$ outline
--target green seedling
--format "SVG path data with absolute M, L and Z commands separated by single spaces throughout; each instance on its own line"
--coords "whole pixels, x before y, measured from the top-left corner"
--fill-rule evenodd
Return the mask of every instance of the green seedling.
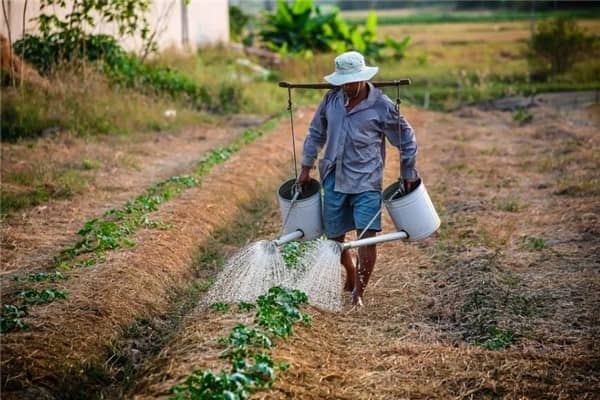
M 540 250 L 546 249 L 548 246 L 546 242 L 543 238 L 531 237 L 525 237 L 523 240 L 523 245 L 526 249 L 539 251 Z
M 222 370 L 216 375 L 209 371 L 195 370 L 183 383 L 172 388 L 173 394 L 172 399 L 246 399 L 258 389 L 271 386 L 274 382 L 276 370 L 284 371 L 291 366 L 286 361 L 276 364 L 267 352 L 273 345 L 270 335 L 281 336 L 286 336 L 292 333 L 291 324 L 301 321 L 310 324 L 310 316 L 302 313 L 295 307 L 306 302 L 307 298 L 305 294 L 296 290 L 290 290 L 277 287 L 272 287 L 267 294 L 259 297 L 256 306 L 249 303 L 242 303 L 246 308 L 250 305 L 258 308 L 255 317 L 258 327 L 250 328 L 242 324 L 235 326 L 227 337 L 219 338 L 218 342 L 226 348 L 221 357 L 231 362 L 230 371 Z
M 210 305 L 210 308 L 216 311 L 223 312 L 228 312 L 230 308 L 231 307 L 227 304 L 222 302 L 215 302 Z
M 503 330 L 496 326 L 493 326 L 488 329 L 488 337 L 484 340 L 480 342 L 481 346 L 489 350 L 498 350 L 509 347 L 513 342 L 513 333 L 507 330 Z
M 0 315 L 0 333 L 6 333 L 14 330 L 21 329 L 27 329 L 27 324 L 21 319 L 28 315 L 28 306 L 19 306 L 11 304 L 3 304 L 2 311 Z
M 239 311 L 244 312 L 250 311 L 256 308 L 256 305 L 252 303 L 245 302 L 242 302 L 238 303 L 238 309 Z
M 55 282 L 65 280 L 67 280 L 71 277 L 59 271 L 55 271 L 53 272 L 34 272 L 29 274 L 24 277 L 20 276 L 15 276 L 13 280 L 20 282 L 26 281 L 29 282 L 44 282 L 46 281 L 51 282 Z
M 36 305 L 49 303 L 57 300 L 66 299 L 67 297 L 67 292 L 63 291 L 53 288 L 49 288 L 40 290 L 34 289 L 25 289 L 17 290 L 15 293 L 16 296 L 22 298 L 24 303 L 28 305 Z
M 529 123 L 533 121 L 533 119 L 534 115 L 526 109 L 522 108 L 521 108 L 514 112 L 513 116 L 513 120 L 520 123 L 520 125 L 524 125 Z

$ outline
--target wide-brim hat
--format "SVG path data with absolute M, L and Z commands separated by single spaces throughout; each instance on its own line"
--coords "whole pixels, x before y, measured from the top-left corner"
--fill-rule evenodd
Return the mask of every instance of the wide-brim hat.
M 378 67 L 365 66 L 364 57 L 359 53 L 355 51 L 351 51 L 342 54 L 335 58 L 335 72 L 324 77 L 325 80 L 335 86 L 340 86 L 349 83 L 370 80 L 378 71 Z

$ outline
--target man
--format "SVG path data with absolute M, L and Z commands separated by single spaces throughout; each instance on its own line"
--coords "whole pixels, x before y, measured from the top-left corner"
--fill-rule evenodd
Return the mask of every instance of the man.
M 325 235 L 332 240 L 343 242 L 348 231 L 356 230 L 357 235 L 366 238 L 375 236 L 381 229 L 381 219 L 380 214 L 369 224 L 381 208 L 383 172 L 385 157 L 385 137 L 401 151 L 401 176 L 405 183 L 405 189 L 409 192 L 419 179 L 415 166 L 417 147 L 413 129 L 399 113 L 392 101 L 378 89 L 368 82 L 377 72 L 379 68 L 366 66 L 363 55 L 352 50 L 335 58 L 335 72 L 324 78 L 335 87 L 325 95 L 314 116 L 304 143 L 301 175 L 297 178 L 300 185 L 310 181 L 310 172 L 322 148 L 325 152 L 319 163 L 319 171 L 324 192 L 324 205 Z M 376 245 L 371 245 L 358 248 L 358 264 L 355 268 L 349 249 L 342 252 L 341 260 L 346 272 L 345 290 L 352 292 L 352 304 L 362 307 L 362 297 L 376 262 Z

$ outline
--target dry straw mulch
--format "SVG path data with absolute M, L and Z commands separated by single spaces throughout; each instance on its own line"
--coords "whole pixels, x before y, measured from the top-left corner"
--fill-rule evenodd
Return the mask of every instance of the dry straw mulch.
M 405 114 L 417 130 L 420 144 L 419 168 L 444 223 L 435 236 L 419 243 L 388 243 L 380 246 L 378 262 L 367 291 L 365 307 L 334 314 L 308 308 L 314 319 L 311 327 L 297 326 L 295 336 L 278 342 L 273 352 L 273 359 L 292 362 L 289 370 L 280 374 L 273 388 L 254 394 L 255 398 L 341 399 L 498 398 L 520 399 L 549 398 L 571 399 L 596 398 L 600 390 L 599 324 L 600 290 L 598 181 L 594 174 L 599 169 L 597 128 L 574 116 L 536 108 L 534 122 L 520 127 L 507 113 L 477 112 L 446 115 L 408 109 Z M 214 171 L 202 185 L 162 208 L 158 216 L 166 222 L 175 222 L 178 229 L 164 232 L 140 232 L 137 249 L 115 253 L 107 264 L 85 273 L 70 284 L 74 294 L 69 301 L 41 308 L 31 320 L 40 322 L 31 331 L 7 336 L 10 342 L 3 344 L 3 363 L 18 382 L 32 381 L 50 386 L 60 376 L 53 367 L 102 362 L 102 345 L 137 316 L 151 316 L 167 308 L 166 287 L 184 284 L 191 253 L 211 229 L 227 222 L 235 207 L 251 198 L 257 190 L 273 190 L 289 154 L 289 136 L 283 123 L 282 134 L 271 134 Z M 248 320 L 248 314 L 218 314 L 198 308 L 185 319 L 170 342 L 152 359 L 125 397 L 143 399 L 168 397 L 169 389 L 197 368 L 220 369 L 218 337 L 225 335 L 235 323 Z M 481 345 L 490 337 L 490 326 L 512 333 L 512 345 L 506 349 L 488 350 Z M 385 181 L 390 182 L 397 176 L 397 157 L 391 152 Z M 545 248 L 533 248 L 527 238 L 542 238 Z M 384 220 L 384 230 L 391 230 L 391 221 Z M 305 124 L 310 114 L 296 118 Z
M 54 390 L 79 385 L 87 372 L 102 369 L 106 358 L 106 348 L 120 335 L 122 330 L 139 319 L 162 315 L 169 309 L 171 292 L 185 287 L 193 277 L 191 266 L 193 254 L 215 228 L 228 224 L 237 213 L 237 209 L 263 191 L 275 191 L 290 167 L 290 151 L 289 124 L 284 122 L 278 128 L 232 156 L 226 163 L 218 165 L 203 179 L 201 184 L 166 203 L 150 217 L 175 226 L 168 230 L 139 230 L 133 239 L 137 244 L 135 248 L 109 252 L 106 262 L 92 268 L 77 271 L 77 275 L 59 287 L 68 291 L 69 299 L 33 308 L 26 320 L 31 328 L 2 335 L 2 382 L 4 391 L 39 385 Z M 299 122 L 297 130 L 306 132 L 306 123 Z
M 599 212 L 596 191 L 573 187 L 577 194 L 561 194 L 563 178 L 571 169 L 546 169 L 548 155 L 567 151 L 581 166 L 599 168 L 597 154 L 589 151 L 590 146 L 597 148 L 597 138 L 591 126 L 573 129 L 573 121 L 553 119 L 539 110 L 538 122 L 520 127 L 507 114 L 476 112 L 442 116 L 409 109 L 408 118 L 416 126 L 421 146 L 419 167 L 444 223 L 438 234 L 420 243 L 387 243 L 380 246 L 378 263 L 366 294 L 366 308 L 354 309 L 347 303 L 344 313 L 334 314 L 308 307 L 314 318 L 312 327 L 298 326 L 293 337 L 278 341 L 273 351 L 273 359 L 292 363 L 288 371 L 280 373 L 272 390 L 257 392 L 252 398 L 277 399 L 463 399 L 481 398 L 536 399 L 593 399 L 600 392 L 599 319 L 600 266 L 597 256 L 600 244 L 595 218 Z M 129 393 L 135 399 L 167 398 L 170 388 L 181 381 L 196 368 L 217 370 L 222 366 L 215 358 L 220 346 L 206 338 L 226 335 L 233 321 L 224 326 L 222 317 L 198 308 L 154 361 Z M 489 338 L 492 325 L 512 334 L 512 345 L 506 349 L 488 350 L 482 344 Z M 528 248 L 526 237 L 544 238 L 546 249 Z M 392 154 L 386 181 L 392 181 L 398 165 Z M 391 230 L 391 221 L 384 220 L 384 230 Z M 575 139 L 563 132 L 574 132 Z

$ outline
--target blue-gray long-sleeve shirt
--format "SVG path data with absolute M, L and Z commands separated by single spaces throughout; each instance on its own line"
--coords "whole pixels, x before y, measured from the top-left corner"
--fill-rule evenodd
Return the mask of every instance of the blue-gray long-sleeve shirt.
M 323 156 L 319 163 L 321 182 L 335 168 L 335 185 L 334 190 L 345 193 L 359 193 L 372 190 L 382 190 L 383 170 L 385 159 L 385 137 L 400 150 L 401 158 L 401 174 L 404 179 L 411 180 L 419 178 L 415 167 L 416 161 L 417 145 L 413 129 L 403 116 L 399 114 L 393 102 L 380 90 L 369 83 L 369 95 L 349 111 L 345 109 L 343 91 L 339 88 L 334 88 L 327 93 L 317 109 L 310 126 L 308 135 L 304 142 L 302 166 L 313 167 L 320 151 L 325 148 Z

